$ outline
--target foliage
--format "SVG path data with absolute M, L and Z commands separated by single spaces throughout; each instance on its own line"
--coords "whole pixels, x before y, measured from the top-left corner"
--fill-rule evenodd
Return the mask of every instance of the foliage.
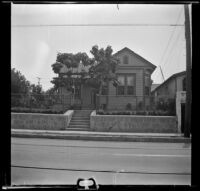
M 99 90 L 99 94 L 101 94 L 102 90 L 102 86 L 104 82 L 105 83 L 109 81 L 112 81 L 114 84 L 116 81 L 116 76 L 115 74 L 116 68 L 119 62 L 112 54 L 113 51 L 111 46 L 107 46 L 107 48 L 105 49 L 101 48 L 100 50 L 96 44 L 95 46 L 93 46 L 91 51 L 90 51 L 93 56 L 92 63 L 91 61 L 91 66 L 89 70 L 89 74 L 90 78 L 91 79 L 87 80 L 87 83 L 92 84 L 93 81 L 93 83 L 95 88 Z
M 27 80 L 26 80 L 25 76 L 20 73 L 20 71 L 18 71 L 14 68 L 12 68 L 11 71 L 11 93 L 14 94 L 27 94 L 29 92 L 30 86 L 30 82 Z
M 137 109 L 142 110 L 144 106 L 144 105 L 143 101 L 139 101 L 141 102 L 138 102 L 137 107 Z
M 90 59 L 86 53 L 80 53 L 80 52 L 76 54 L 68 53 L 59 53 L 58 52 L 56 61 L 53 65 L 52 63 L 52 68 L 54 72 L 54 73 L 59 74 L 59 77 L 55 78 L 51 81 L 54 85 L 54 86 L 57 90 L 60 87 L 67 87 L 70 91 L 72 86 L 72 85 L 78 81 L 78 83 L 82 83 L 86 75 L 87 75 L 84 69 L 80 72 L 78 72 L 78 78 L 80 79 L 74 80 L 73 77 L 74 73 L 76 73 L 75 70 L 76 69 L 81 65 L 83 66 L 83 68 L 89 65 L 90 65 L 91 60 Z M 63 76 L 60 72 L 60 71 L 63 67 L 67 68 L 67 70 L 64 74 Z
M 31 92 L 30 103 L 32 106 L 37 108 L 38 107 L 44 107 L 42 103 L 43 103 L 45 98 L 44 97 L 44 91 L 42 89 L 42 85 L 41 87 L 38 83 L 38 85 L 32 84 L 31 87 Z
M 161 97 L 157 103 L 156 108 L 158 110 L 167 111 L 172 114 L 175 115 L 176 111 L 176 106 L 175 99 L 171 98 L 166 99 L 162 98 Z
M 170 116 L 174 114 L 172 114 L 167 111 L 160 111 L 162 110 L 156 111 L 141 111 L 143 110 L 139 111 L 112 111 L 98 110 L 97 113 L 99 115 L 137 115 L 152 116 Z
M 113 50 L 112 50 L 111 46 L 107 46 L 107 47 L 108 48 L 104 49 L 103 48 L 99 49 L 97 45 L 96 45 L 92 47 L 91 51 L 90 51 L 93 57 L 94 58 L 89 58 L 87 54 L 85 53 L 80 53 L 80 52 L 76 54 L 68 53 L 59 53 L 58 52 L 56 61 L 52 66 L 53 72 L 60 75 L 51 81 L 56 89 L 60 87 L 65 87 L 70 91 L 72 91 L 72 86 L 75 85 L 82 84 L 86 83 L 86 84 L 99 90 L 100 94 L 101 92 L 102 86 L 104 82 L 111 81 L 116 82 L 116 78 L 115 73 L 116 67 L 119 61 L 112 55 Z M 60 72 L 60 71 L 64 66 L 67 70 L 63 73 Z M 81 66 L 81 64 L 83 69 L 80 72 L 76 69 Z M 87 67 L 88 65 L 89 71 L 90 72 L 85 71 L 84 67 Z M 76 75 L 78 76 L 73 76 Z
M 132 104 L 130 103 L 129 102 L 126 106 L 127 111 L 128 110 L 132 110 Z
M 66 112 L 66 110 L 60 110 L 56 109 L 58 110 L 52 109 L 43 109 L 39 108 L 41 109 L 36 108 L 16 107 L 17 108 L 12 108 L 11 111 L 15 113 L 37 113 L 52 114 L 62 114 Z

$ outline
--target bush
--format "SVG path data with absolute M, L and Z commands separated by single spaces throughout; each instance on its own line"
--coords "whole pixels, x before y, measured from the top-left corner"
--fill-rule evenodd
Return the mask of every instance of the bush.
M 143 111 L 145 110 L 137 111 L 106 111 L 101 110 L 97 111 L 97 114 L 102 115 L 136 115 L 151 116 L 170 116 L 172 115 L 169 111 L 157 110 Z
M 41 109 L 31 108 L 33 109 L 27 108 L 18 107 L 14 108 L 11 108 L 11 112 L 20 113 L 36 113 L 51 114 L 62 114 L 67 110 L 59 110 L 45 109 Z
M 141 110 L 141 108 L 142 110 L 144 106 L 143 101 L 140 101 L 137 105 L 137 109 Z
M 161 97 L 157 103 L 156 108 L 159 112 L 161 112 L 165 111 L 165 116 L 166 114 L 167 112 L 168 114 L 169 115 L 176 115 L 176 106 L 175 99 L 171 98 L 169 98 L 166 100 L 162 98 Z
M 129 102 L 126 106 L 126 110 L 132 110 L 132 104 L 130 103 Z

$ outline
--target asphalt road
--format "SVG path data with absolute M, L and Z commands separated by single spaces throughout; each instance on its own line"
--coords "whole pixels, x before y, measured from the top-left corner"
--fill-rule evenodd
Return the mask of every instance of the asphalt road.
M 63 140 L 49 139 L 27 138 L 12 138 L 11 143 L 11 179 L 12 185 L 35 184 L 76 184 L 77 178 L 87 178 L 94 177 L 98 184 L 145 184 L 190 185 L 191 183 L 191 144 L 181 143 L 153 143 L 131 142 L 107 142 L 83 141 Z

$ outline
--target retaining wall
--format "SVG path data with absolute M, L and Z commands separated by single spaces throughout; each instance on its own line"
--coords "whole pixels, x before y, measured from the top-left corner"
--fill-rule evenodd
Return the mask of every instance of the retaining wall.
M 96 115 L 96 111 L 91 112 L 90 121 L 90 126 L 91 130 L 95 131 L 110 132 L 127 132 L 154 133 L 177 133 L 178 131 L 177 124 L 177 120 L 175 116 L 149 116 L 129 115 Z
M 72 110 L 68 110 L 66 113 L 62 114 L 48 114 L 30 113 L 11 113 L 11 128 L 14 129 L 28 129 L 47 130 L 60 130 L 64 129 L 68 126 L 74 111 Z

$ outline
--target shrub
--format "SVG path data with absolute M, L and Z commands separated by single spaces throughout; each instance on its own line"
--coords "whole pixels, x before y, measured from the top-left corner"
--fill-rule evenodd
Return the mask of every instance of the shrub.
M 171 98 L 166 99 L 168 100 L 162 98 L 161 97 L 157 103 L 156 108 L 157 110 L 163 112 L 164 110 L 166 113 L 165 112 L 165 116 L 167 112 L 168 113 L 168 115 L 176 115 L 176 106 L 175 99 Z
M 26 108 L 18 107 L 16 108 L 11 108 L 12 113 L 13 112 L 20 113 L 37 113 L 52 114 L 62 114 L 66 111 L 64 110 L 60 110 L 44 109 L 31 108 L 33 109 L 29 108 Z
M 144 106 L 143 101 L 141 101 L 137 104 L 137 108 L 140 110 L 143 109 Z
M 132 104 L 130 103 L 129 102 L 126 106 L 126 110 L 132 110 Z

